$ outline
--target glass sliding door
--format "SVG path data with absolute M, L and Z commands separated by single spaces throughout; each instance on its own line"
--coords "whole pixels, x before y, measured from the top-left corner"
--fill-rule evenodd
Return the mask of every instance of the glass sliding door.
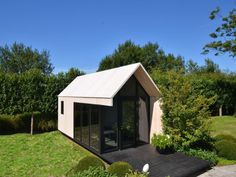
M 141 86 L 142 85 L 138 85 L 138 104 L 138 133 L 137 137 L 138 141 L 140 144 L 147 143 L 149 142 L 149 97 L 145 91 Z
M 121 124 L 120 128 L 121 132 L 121 148 L 131 147 L 131 146 L 135 145 L 136 125 L 135 121 L 136 111 L 136 103 L 135 99 L 123 99 L 121 103 Z
M 102 107 L 101 116 L 103 128 L 102 135 L 102 148 L 103 152 L 106 152 L 116 150 L 118 149 L 118 114 L 117 105 L 117 101 L 116 96 L 114 99 L 113 106 L 111 107 L 104 106 Z
M 91 112 L 90 129 L 90 146 L 94 149 L 98 151 L 99 151 L 100 145 L 100 126 L 99 121 L 100 123 L 99 118 L 99 110 L 97 106 L 91 106 Z
M 80 143 L 99 152 L 100 150 L 100 112 L 99 106 L 90 105 L 86 104 L 74 103 L 74 139 Z
M 82 110 L 82 143 L 86 144 L 84 145 L 89 145 L 89 128 L 90 120 L 89 120 L 90 118 L 89 105 L 83 105 Z
M 78 141 L 81 141 L 81 114 L 82 108 L 81 104 L 75 103 L 74 104 L 74 139 Z

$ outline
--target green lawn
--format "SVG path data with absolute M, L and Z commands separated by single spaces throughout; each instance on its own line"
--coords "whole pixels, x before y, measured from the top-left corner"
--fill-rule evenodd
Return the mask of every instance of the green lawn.
M 221 134 L 229 134 L 234 137 L 236 138 L 236 117 L 230 116 L 224 116 L 220 117 L 216 116 L 218 117 L 212 117 L 212 128 L 211 126 L 212 131 L 212 135 L 215 136 Z
M 65 174 L 70 168 L 78 162 L 80 158 L 90 154 L 90 153 L 64 136 L 60 133 L 56 131 L 56 132 L 45 133 L 32 136 L 28 134 L 24 134 L 4 135 L 0 136 L 0 176 L 8 177 L 24 177 L 29 176 L 33 177 L 44 176 L 46 177 L 51 176 L 61 176 Z
M 236 138 L 236 117 L 230 116 L 224 116 L 220 117 L 216 116 L 218 117 L 212 117 L 212 124 L 211 129 L 213 137 L 214 136 L 221 134 L 228 134 Z M 228 160 L 223 158 L 219 158 L 219 162 L 218 165 L 227 165 L 236 164 L 236 160 Z

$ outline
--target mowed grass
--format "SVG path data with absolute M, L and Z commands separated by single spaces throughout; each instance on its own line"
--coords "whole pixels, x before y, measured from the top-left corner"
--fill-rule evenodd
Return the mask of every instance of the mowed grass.
M 0 137 L 0 176 L 9 177 L 27 177 L 25 176 L 35 177 L 62 176 L 83 157 L 91 153 L 73 142 L 67 138 L 57 131 L 53 132 L 34 135 L 26 134 L 2 135 Z
M 212 136 L 214 137 L 218 135 L 224 134 L 234 136 L 232 137 L 236 138 L 236 117 L 230 116 L 224 116 L 220 117 L 216 116 L 217 117 L 212 117 L 212 123 L 211 128 Z M 223 158 L 219 158 L 218 166 L 219 165 L 227 165 L 236 164 L 236 160 L 228 160 Z
M 217 117 L 212 117 L 212 125 L 211 129 L 212 131 L 212 135 L 215 136 L 221 134 L 228 134 L 234 137 L 235 139 L 236 137 L 236 117 L 230 116 L 224 116 L 220 117 L 216 116 Z

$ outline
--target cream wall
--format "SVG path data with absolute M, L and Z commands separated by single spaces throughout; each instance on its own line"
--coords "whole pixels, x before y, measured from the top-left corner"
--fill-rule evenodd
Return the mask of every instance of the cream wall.
M 151 122 L 150 133 L 150 141 L 151 143 L 151 139 L 154 133 L 157 134 L 159 134 L 163 132 L 162 119 L 161 121 L 162 117 L 162 113 L 163 115 L 160 105 L 160 97 L 159 99 L 154 97 L 150 97 L 150 118 Z
M 74 130 L 74 123 L 73 119 L 74 115 L 73 116 L 74 112 L 73 109 L 74 105 L 73 104 L 74 100 L 70 98 L 66 97 L 58 97 L 58 129 L 65 134 L 70 137 L 73 138 Z M 64 114 L 61 114 L 61 101 L 64 101 Z

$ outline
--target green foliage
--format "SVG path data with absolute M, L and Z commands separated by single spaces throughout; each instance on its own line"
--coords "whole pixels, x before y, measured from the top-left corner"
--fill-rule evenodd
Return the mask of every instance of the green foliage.
M 220 141 L 224 140 L 234 143 L 236 143 L 236 138 L 235 138 L 232 136 L 228 134 L 220 134 L 214 137 L 216 140 L 216 141 Z
M 179 56 L 177 57 L 171 54 L 165 54 L 163 50 L 161 50 L 157 44 L 149 43 L 141 47 L 141 46 L 135 44 L 131 41 L 127 41 L 122 44 L 118 46 L 118 47 L 112 54 L 105 57 L 100 63 L 99 67 L 99 71 L 113 68 L 125 65 L 139 62 L 143 64 L 143 65 L 147 71 L 151 71 L 152 68 L 158 67 L 160 70 L 165 71 L 170 69 L 177 70 L 184 68 L 184 63 L 183 58 Z
M 219 135 L 215 136 L 215 140 L 216 140 L 215 144 L 215 148 L 217 153 L 220 157 L 223 157 L 229 160 L 236 160 L 236 138 L 231 135 L 227 134 L 217 134 Z
M 213 38 L 213 41 L 205 45 L 203 49 L 203 53 L 207 53 L 211 50 L 215 51 L 215 55 L 217 55 L 225 53 L 229 53 L 230 56 L 235 57 L 236 55 L 236 35 L 235 31 L 236 27 L 236 9 L 232 9 L 227 16 L 218 16 L 218 15 L 221 9 L 217 8 L 216 9 L 212 11 L 209 18 L 212 20 L 214 20 L 217 16 L 221 19 L 221 25 L 216 28 L 214 32 L 210 34 L 210 37 Z
M 107 171 L 100 167 L 89 167 L 89 169 L 73 174 L 69 175 L 66 176 L 68 177 L 116 177 L 118 176 L 108 173 Z
M 218 155 L 227 159 L 232 160 L 236 160 L 236 143 L 231 141 L 225 140 L 220 140 L 222 141 L 218 141 L 215 143 L 215 147 Z
M 211 113 L 214 115 L 218 115 L 218 110 L 220 106 L 223 106 L 223 113 L 226 114 L 233 114 L 236 110 L 236 76 L 233 74 L 228 74 L 215 72 L 213 73 L 206 72 L 203 72 L 199 73 L 195 73 L 187 76 L 191 84 L 194 88 L 194 91 L 199 94 L 203 95 L 208 98 L 215 97 L 215 103 L 211 105 L 210 110 L 211 108 Z
M 217 164 L 218 162 L 218 157 L 214 152 L 198 149 L 190 149 L 186 150 L 182 149 L 179 151 L 181 151 L 187 155 L 197 157 L 207 161 L 210 162 L 211 166 L 213 166 Z
M 66 73 L 59 73 L 56 75 L 52 75 L 48 76 L 42 73 L 40 70 L 34 69 L 29 70 L 21 74 L 13 74 L 0 72 L 0 114 L 16 114 L 20 113 L 37 111 L 45 113 L 52 113 L 57 114 L 57 103 L 58 105 L 57 95 L 77 76 L 83 74 L 83 72 L 73 68 Z
M 19 74 L 32 69 L 37 69 L 41 71 L 43 73 L 48 75 L 52 73 L 53 68 L 52 63 L 51 65 L 49 57 L 49 53 L 48 51 L 44 51 L 40 52 L 38 50 L 34 49 L 34 50 L 30 47 L 28 47 L 21 43 L 15 43 L 11 46 L 9 46 L 5 45 L 4 47 L 0 47 L 0 69 L 4 72 L 11 73 L 15 73 Z
M 8 115 L 0 115 L 0 134 L 5 134 L 23 132 L 30 132 L 30 124 L 32 113 L 22 113 L 24 114 Z M 56 130 L 57 128 L 57 115 L 55 114 L 49 114 L 37 112 L 35 112 L 33 113 L 34 117 L 34 131 L 38 132 L 42 132 Z
M 77 165 L 73 167 L 69 173 L 69 175 L 72 171 L 72 174 L 77 174 L 75 173 L 81 172 L 85 170 L 88 170 L 90 166 L 91 167 L 99 167 L 103 169 L 105 169 L 105 166 L 103 162 L 98 158 L 94 156 L 87 156 L 83 158 L 82 158 Z
M 127 174 L 126 175 L 125 177 L 148 177 L 148 173 L 144 173 L 136 171 L 131 171 Z
M 162 149 L 169 149 L 173 148 L 173 143 L 170 136 L 168 135 L 164 135 L 160 134 L 158 135 L 154 134 L 151 140 L 151 144 L 157 148 Z
M 188 148 L 190 147 L 207 148 L 211 148 L 211 140 L 210 136 L 209 125 L 210 121 L 208 121 L 210 115 L 209 112 L 209 106 L 215 101 L 214 97 L 210 98 L 206 98 L 204 95 L 198 94 L 186 76 L 179 72 L 170 71 L 163 73 L 157 70 L 153 70 L 152 77 L 161 90 L 162 96 L 163 98 L 161 99 L 162 103 L 163 116 L 162 119 L 164 127 L 164 132 L 172 137 L 175 144 Z
M 115 162 L 110 165 L 107 170 L 108 170 L 109 173 L 117 175 L 117 177 L 125 177 L 126 174 L 130 172 L 130 170 L 133 170 L 133 168 L 129 163 L 120 161 L 121 162 Z

